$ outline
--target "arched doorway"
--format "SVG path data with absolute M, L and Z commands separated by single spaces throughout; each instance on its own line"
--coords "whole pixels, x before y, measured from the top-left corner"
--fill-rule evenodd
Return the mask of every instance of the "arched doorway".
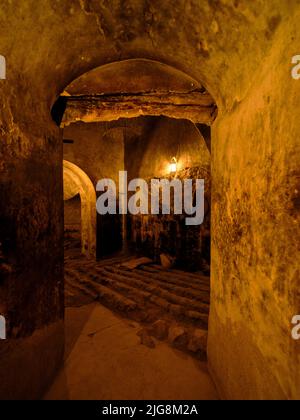
M 65 160 L 63 162 L 64 192 L 64 200 L 66 201 L 72 199 L 78 195 L 80 196 L 81 208 L 81 247 L 82 253 L 88 257 L 95 258 L 96 256 L 96 196 L 94 186 L 89 178 L 79 167 L 72 163 Z
M 181 181 L 188 179 L 205 179 L 207 186 L 206 197 L 210 203 L 210 151 L 208 145 L 210 138 L 210 126 L 217 116 L 217 108 L 213 98 L 200 83 L 187 75 L 165 64 L 149 60 L 135 59 L 102 66 L 83 75 L 67 86 L 53 109 L 53 115 L 63 130 L 65 159 L 76 163 L 90 175 L 93 185 L 99 180 L 109 178 L 119 183 L 119 171 L 127 171 L 129 181 L 138 177 L 147 181 L 170 177 L 169 166 L 170 160 L 175 156 L 177 163 L 176 177 Z M 134 315 L 144 319 L 145 313 L 152 322 L 165 317 L 168 330 L 173 321 L 181 323 L 185 337 L 180 345 L 183 351 L 192 351 L 205 358 L 209 311 L 210 269 L 210 221 L 208 217 L 205 227 L 186 228 L 183 218 L 170 216 L 158 218 L 156 214 L 144 217 L 140 215 L 126 215 L 122 221 L 122 235 L 134 257 L 145 257 L 162 267 L 163 256 L 176 262 L 172 267 L 180 271 L 176 273 L 182 286 L 180 290 L 182 301 L 172 294 L 173 285 L 164 285 L 166 273 L 157 272 L 151 277 L 159 282 L 151 291 L 156 290 L 151 297 L 152 303 L 142 300 L 144 282 L 136 282 L 123 269 L 113 266 L 114 273 L 103 271 L 106 261 L 89 266 L 90 274 L 82 271 L 83 262 L 79 261 L 76 270 L 71 270 L 66 261 L 65 271 L 77 285 L 86 287 L 97 294 L 100 286 L 105 287 L 105 294 L 100 287 L 100 303 L 123 313 L 124 317 L 132 315 L 125 310 L 119 309 L 122 301 L 129 298 L 136 309 Z M 110 236 L 110 240 L 117 242 L 112 227 L 113 223 L 108 223 L 104 220 L 100 241 Z M 186 306 L 188 301 L 184 300 L 185 288 L 195 283 L 198 279 L 201 286 L 196 293 L 189 293 L 192 310 Z M 73 187 L 71 178 L 69 182 L 70 198 L 78 192 L 78 183 Z M 145 271 L 135 273 L 138 279 L 151 275 Z M 179 303 L 178 311 L 172 307 L 172 314 L 168 307 L 175 302 Z M 192 343 L 197 333 L 201 338 L 195 347 Z M 184 313 L 184 320 L 180 320 L 180 313 Z M 165 302 L 161 301 L 161 296 L 165 296 Z M 117 265 L 123 265 L 119 259 Z
M 227 395 L 235 397 L 260 397 L 281 395 L 275 386 L 278 382 L 286 398 L 297 397 L 299 388 L 296 347 L 290 343 L 289 319 L 299 308 L 296 276 L 298 268 L 297 252 L 299 235 L 295 234 L 297 210 L 295 194 L 299 191 L 297 178 L 299 107 L 298 85 L 290 78 L 291 57 L 295 54 L 295 44 L 299 43 L 299 2 L 291 1 L 288 7 L 282 2 L 249 2 L 229 2 L 225 5 L 207 1 L 193 3 L 177 2 L 175 7 L 162 6 L 161 2 L 130 2 L 125 11 L 122 3 L 75 2 L 70 9 L 64 3 L 47 1 L 38 3 L 29 0 L 17 15 L 13 2 L 5 2 L 1 15 L 4 31 L 2 50 L 10 64 L 9 77 L 1 90 L 1 153 L 1 239 L 5 271 L 10 277 L 1 284 L 2 313 L 8 316 L 8 334 L 21 342 L 12 343 L 1 357 L 2 384 L 0 394 L 5 395 L 36 395 L 48 381 L 61 359 L 62 305 L 62 205 L 61 146 L 59 132 L 51 123 L 48 110 L 56 97 L 69 82 L 92 68 L 120 58 L 143 57 L 165 61 L 203 81 L 210 91 L 218 95 L 218 103 L 223 111 L 214 130 L 213 161 L 213 226 L 213 310 L 211 318 L 210 361 L 219 383 Z M 27 380 L 19 381 L 13 369 L 21 366 L 31 370 Z M 35 363 L 31 363 L 32 350 L 26 351 L 27 342 L 34 331 Z M 23 37 L 15 34 L 26 35 L 26 45 L 37 45 L 29 52 L 24 46 Z M 36 336 L 40 328 L 44 338 L 37 345 Z M 55 340 L 49 327 L 58 329 Z M 266 303 L 270 313 L 277 316 L 266 316 Z M 281 209 L 277 218 L 274 209 Z M 279 239 L 274 241 L 274 231 Z

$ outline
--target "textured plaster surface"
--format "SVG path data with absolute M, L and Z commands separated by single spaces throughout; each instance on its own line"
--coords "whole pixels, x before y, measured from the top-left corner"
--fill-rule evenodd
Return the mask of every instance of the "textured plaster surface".
M 118 180 L 118 171 L 124 169 L 124 153 L 123 128 L 113 123 L 75 123 L 64 129 L 64 138 L 72 140 L 74 144 L 64 144 L 64 158 L 79 166 L 89 176 L 95 187 L 99 180 L 106 178 L 113 179 L 117 184 Z
M 64 193 L 64 200 L 67 200 L 79 194 L 81 203 L 81 243 L 82 253 L 89 257 L 95 258 L 96 254 L 96 192 L 91 180 L 81 168 L 70 162 L 63 160 L 63 167 Z
M 219 385 L 228 397 L 299 397 L 299 346 L 290 339 L 290 317 L 299 311 L 299 140 L 299 83 L 290 78 L 291 57 L 299 52 L 299 1 L 265 0 L 176 1 L 130 0 L 124 5 L 122 1 L 86 0 L 67 1 L 47 0 L 42 2 L 14 0 L 0 4 L 0 52 L 7 60 L 7 80 L 1 81 L 0 100 L 0 164 L 1 178 L 0 201 L 0 239 L 5 267 L 1 267 L 0 299 L 1 311 L 7 318 L 10 337 L 18 337 L 20 345 L 37 329 L 63 317 L 62 284 L 63 191 L 62 186 L 62 150 L 60 134 L 50 119 L 50 109 L 56 98 L 72 80 L 95 67 L 123 59 L 142 58 L 157 60 L 183 71 L 204 85 L 217 101 L 220 113 L 213 131 L 212 154 L 214 211 L 213 215 L 212 306 L 210 321 L 210 363 Z M 12 394 L 17 382 L 10 381 L 1 392 L 1 397 Z M 31 396 L 36 395 L 44 383 L 32 383 Z M 41 373 L 41 365 L 36 364 L 29 372 Z M 1 359 L 7 367 L 7 355 Z
M 198 90 L 202 89 L 201 84 L 186 74 L 164 64 L 150 60 L 132 59 L 108 64 L 92 70 L 84 74 L 69 85 L 65 90 L 65 95 L 78 95 L 109 94 L 153 92 L 168 92 L 187 93 L 197 89 Z
M 229 115 L 220 120 L 213 133 L 213 149 L 212 240 L 212 302 L 209 349 L 211 366 L 228 398 L 280 398 L 299 399 L 300 379 L 300 345 L 291 339 L 291 319 L 300 309 L 299 285 L 300 281 L 299 251 L 300 247 L 299 216 L 300 167 L 299 127 L 300 115 L 300 86 L 290 77 L 288 64 L 294 48 L 292 25 L 289 32 L 281 32 L 267 64 L 263 68 L 255 87 L 243 102 Z M 222 344 L 222 355 L 218 354 L 216 341 Z M 300 37 L 298 32 L 297 37 L 299 46 Z
M 189 356 L 169 347 L 166 343 L 157 342 L 156 348 L 152 349 L 140 344 L 140 339 L 137 334 L 140 329 L 139 323 L 122 319 L 106 308 L 100 305 L 90 305 L 80 308 L 68 308 L 66 312 L 67 335 L 66 362 L 49 391 L 45 395 L 45 400 L 130 400 L 155 399 L 166 400 L 170 399 L 187 400 L 217 400 L 218 396 L 210 377 L 205 363 L 195 360 Z

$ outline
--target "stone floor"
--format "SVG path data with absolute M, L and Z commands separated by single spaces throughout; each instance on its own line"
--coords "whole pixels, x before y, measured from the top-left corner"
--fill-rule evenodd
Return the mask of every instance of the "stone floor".
M 163 342 L 157 341 L 155 348 L 150 348 L 140 344 L 140 339 L 137 333 L 141 327 L 138 322 L 126 319 L 97 303 L 92 303 L 78 307 L 71 307 L 66 309 L 66 355 L 64 367 L 45 396 L 45 400 L 59 400 L 63 399 L 78 400 L 85 399 L 108 400 L 116 399 L 127 400 L 152 399 L 199 400 L 217 400 L 217 393 L 207 371 L 206 363 L 200 361 L 181 351 L 172 348 Z
M 141 343 L 151 348 L 155 347 L 158 341 L 163 341 L 171 346 L 186 352 L 195 357 L 202 360 L 206 360 L 207 333 L 210 291 L 209 278 L 200 274 L 190 273 L 172 269 L 167 270 L 154 264 L 140 266 L 134 269 L 129 269 L 126 265 L 133 257 L 119 256 L 97 262 L 75 255 L 68 253 L 65 258 L 65 285 L 66 307 L 73 307 L 80 306 L 96 301 L 110 309 L 116 314 L 126 319 L 138 322 L 140 326 L 138 333 Z
M 207 370 L 206 359 L 207 329 L 209 306 L 209 278 L 202 275 L 173 270 L 166 270 L 156 264 L 149 264 L 130 269 L 127 264 L 134 257 L 126 255 L 120 255 L 97 262 L 85 258 L 80 255 L 80 247 L 74 248 L 71 242 L 69 247 L 65 247 L 65 297 L 66 301 L 65 338 L 65 365 L 46 395 L 44 399 L 96 399 L 100 400 L 123 399 L 193 399 L 197 400 L 217 399 L 217 394 Z

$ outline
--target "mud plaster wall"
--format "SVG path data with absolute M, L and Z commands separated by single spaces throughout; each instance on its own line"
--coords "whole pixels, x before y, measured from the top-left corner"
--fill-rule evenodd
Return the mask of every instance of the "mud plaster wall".
M 56 98 L 71 81 L 88 70 L 110 62 L 132 58 L 147 58 L 167 63 L 201 81 L 217 101 L 220 113 L 213 134 L 212 166 L 216 180 L 212 200 L 220 200 L 223 208 L 231 209 L 223 191 L 236 202 L 235 185 L 239 184 L 241 193 L 249 193 L 242 174 L 251 170 L 242 157 L 247 155 L 243 145 L 255 138 L 255 146 L 250 151 L 252 170 L 262 176 L 265 166 L 275 186 L 273 200 L 286 196 L 282 210 L 281 225 L 276 222 L 279 213 L 264 215 L 265 227 L 260 224 L 256 233 L 247 233 L 243 246 L 227 241 L 228 249 L 222 251 L 218 247 L 234 226 L 231 214 L 214 208 L 211 225 L 216 225 L 213 244 L 212 299 L 209 358 L 217 383 L 226 395 L 237 398 L 250 395 L 259 398 L 281 395 L 297 398 L 299 387 L 299 344 L 291 340 L 288 325 L 291 312 L 299 313 L 298 274 L 299 212 L 294 209 L 291 217 L 291 203 L 298 200 L 291 192 L 300 188 L 294 174 L 299 165 L 299 83 L 290 79 L 291 57 L 299 52 L 299 1 L 231 0 L 194 2 L 181 0 L 159 1 L 127 0 L 125 9 L 123 2 L 46 0 L 42 2 L 14 0 L 0 3 L 0 49 L 7 61 L 7 81 L 1 81 L 0 98 L 0 167 L 1 171 L 0 240 L 2 247 L 0 297 L 1 312 L 7 316 L 13 338 L 0 344 L 0 397 L 31 397 L 39 396 L 62 360 L 63 352 L 63 284 L 62 263 L 63 237 L 62 140 L 50 117 L 50 110 Z M 258 95 L 266 63 L 274 82 L 267 89 L 270 100 L 257 109 L 246 101 L 252 96 Z M 276 308 L 275 315 L 261 317 L 261 303 L 262 283 L 267 285 L 270 309 Z M 230 134 L 236 132 L 235 125 L 222 125 L 246 117 L 242 110 L 249 111 L 249 119 L 241 130 L 244 135 L 234 139 Z M 257 249 L 257 239 L 274 250 L 280 243 L 284 249 L 270 261 L 270 255 Z M 233 151 L 237 152 L 241 162 L 235 171 L 239 178 L 232 179 L 228 164 Z M 281 281 L 285 290 L 280 299 L 276 285 L 282 277 L 281 270 L 287 273 Z M 257 268 L 245 269 L 248 255 L 253 255 Z M 267 151 L 272 143 L 274 148 L 274 161 L 268 166 Z M 268 280 L 260 273 L 259 267 L 268 267 Z M 259 212 L 251 206 L 250 216 L 257 220 Z M 257 188 L 252 194 L 255 204 L 260 193 Z M 269 208 L 269 201 L 264 198 L 262 210 Z M 230 273 L 237 276 L 235 283 L 227 278 Z M 282 168 L 275 178 L 273 166 Z M 255 311 L 260 323 L 252 323 Z M 23 373 L 23 381 L 18 380 L 20 369 Z M 274 240 L 274 230 L 281 241 Z M 242 335 L 237 333 L 238 328 L 244 331 Z M 262 115 L 273 121 L 272 125 Z
M 64 245 L 65 257 L 68 250 L 74 251 L 75 249 L 80 250 L 83 252 L 82 247 L 83 242 L 82 235 L 82 222 L 81 201 L 79 193 L 78 195 L 68 200 L 64 200 Z
M 66 231 L 74 230 L 76 232 L 80 235 L 81 225 L 81 204 L 80 197 L 79 195 L 69 200 L 64 201 L 64 228 L 66 234 Z
M 95 258 L 96 256 L 96 195 L 94 186 L 92 182 L 85 172 L 77 166 L 69 161 L 63 160 L 63 171 L 64 193 L 64 200 L 67 200 L 79 194 L 80 195 L 81 213 L 81 250 L 84 255 L 89 258 Z
M 146 215 L 128 216 L 128 231 L 130 235 L 130 247 L 143 255 L 149 256 L 159 262 L 161 253 L 167 253 L 176 258 L 176 266 L 192 270 L 197 270 L 201 269 L 207 271 L 210 263 L 210 154 L 202 136 L 195 126 L 190 121 L 164 118 L 144 118 L 136 120 L 136 124 L 142 128 L 139 135 L 132 138 L 128 138 L 132 132 L 132 127 L 125 137 L 125 166 L 129 171 L 129 179 L 140 177 L 147 180 L 149 188 L 149 204 L 151 200 L 151 178 L 169 178 L 169 165 L 172 157 L 176 157 L 178 164 L 178 171 L 175 178 L 182 180 L 187 179 L 205 179 L 205 208 L 206 212 L 205 221 L 202 226 L 189 227 L 185 225 L 185 215 L 174 215 L 174 209 L 171 209 L 171 215 Z
M 205 223 L 202 227 L 190 228 L 185 228 L 183 218 L 171 216 L 161 217 L 134 217 L 128 216 L 129 227 L 128 231 L 131 247 L 158 260 L 161 252 L 168 252 L 176 255 L 178 264 L 194 269 L 209 265 L 210 261 L 209 241 L 210 219 L 209 186 L 210 156 L 204 140 L 196 127 L 190 121 L 164 118 L 141 117 L 133 120 L 122 120 L 109 123 L 75 123 L 64 129 L 64 137 L 69 143 L 64 143 L 64 158 L 76 164 L 88 174 L 96 185 L 98 180 L 105 178 L 112 178 L 118 187 L 119 171 L 126 169 L 128 173 L 128 181 L 138 177 L 147 179 L 151 176 L 162 177 L 169 174 L 169 163 L 172 157 L 176 156 L 181 179 L 189 177 L 195 180 L 197 176 L 206 178 L 207 184 L 206 204 L 207 212 Z M 112 253 L 115 249 L 113 245 L 109 243 L 113 237 L 117 237 L 115 222 L 121 227 L 118 217 L 98 217 L 98 230 L 97 240 L 100 254 L 108 252 Z M 177 240 L 174 243 L 174 234 Z
M 107 178 L 112 179 L 118 183 L 118 172 L 124 169 L 124 152 L 123 133 L 121 128 L 115 127 L 113 123 L 76 123 L 69 126 L 64 129 L 64 139 L 73 140 L 73 144 L 64 143 L 64 158 L 77 165 L 89 176 L 95 186 L 100 179 Z
M 209 348 L 210 365 L 226 398 L 290 398 L 299 399 L 300 381 L 300 344 L 291 339 L 291 319 L 300 309 L 300 261 L 299 257 L 300 241 L 299 223 L 300 159 L 299 127 L 300 115 L 300 84 L 292 79 L 287 65 L 294 50 L 294 36 L 297 31 L 297 41 L 300 46 L 300 33 L 292 25 L 289 32 L 281 35 L 284 43 L 278 40 L 251 92 L 229 115 L 218 121 L 213 132 L 213 152 L 212 237 L 212 297 Z M 216 343 L 222 346 L 222 353 L 218 352 Z
M 124 170 L 124 140 L 123 125 L 117 122 L 105 123 L 82 123 L 78 122 L 65 128 L 63 133 L 66 140 L 74 143 L 64 143 L 64 158 L 77 165 L 89 176 L 95 188 L 99 180 L 106 178 L 113 179 L 118 189 L 119 175 L 119 171 Z M 96 206 L 94 209 L 97 219 L 96 236 L 96 253 L 99 258 L 117 251 L 121 248 L 121 218 L 117 216 L 101 216 L 96 213 Z
M 40 106 L 29 105 L 33 113 L 27 119 L 21 110 L 16 111 L 17 104 L 13 105 L 13 111 L 8 101 L 9 89 L 5 88 L 1 93 L 0 121 L 2 136 L 0 150 L 1 182 L 0 195 L 0 240 L 3 256 L 0 269 L 0 312 L 6 317 L 8 340 L 0 342 L 0 398 L 39 398 L 61 362 L 64 350 L 63 296 L 63 201 L 57 199 L 62 196 L 62 167 L 60 163 L 62 148 L 58 132 L 49 119 L 48 124 L 43 130 L 36 124 L 35 117 L 41 110 Z M 20 382 L 20 374 L 31 378 Z M 24 101 L 28 100 L 28 94 L 24 94 Z M 13 118 L 11 112 L 16 113 Z

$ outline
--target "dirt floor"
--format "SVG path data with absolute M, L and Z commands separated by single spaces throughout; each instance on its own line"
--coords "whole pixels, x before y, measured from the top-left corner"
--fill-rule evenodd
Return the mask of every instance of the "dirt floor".
M 80 307 L 66 308 L 66 358 L 64 367 L 45 397 L 46 400 L 67 399 L 74 400 L 87 399 L 106 400 L 119 399 L 123 400 L 156 399 L 179 399 L 212 400 L 217 399 L 217 393 L 207 371 L 206 363 L 199 361 L 185 353 L 172 348 L 163 342 L 157 342 L 155 348 L 150 348 L 141 344 L 137 333 L 140 328 L 139 323 L 122 318 L 103 306 L 95 303 Z
M 217 399 L 217 394 L 207 370 L 206 359 L 207 330 L 209 306 L 209 278 L 199 273 L 188 273 L 172 269 L 166 270 L 155 264 L 144 265 L 131 269 L 126 266 L 133 256 L 119 255 L 96 262 L 85 258 L 80 253 L 80 243 L 74 248 L 74 240 L 65 240 L 65 297 L 66 301 L 65 338 L 65 365 L 44 399 L 99 399 L 103 400 L 120 399 Z
M 140 326 L 138 333 L 141 343 L 151 348 L 155 347 L 158 340 L 163 341 L 174 348 L 179 349 L 203 361 L 206 360 L 207 337 L 210 291 L 209 278 L 200 273 L 192 273 L 171 269 L 167 270 L 156 264 L 143 265 L 133 269 L 128 268 L 128 262 L 132 261 L 133 257 L 120 255 L 97 262 L 85 258 L 76 253 L 74 249 L 65 251 L 65 287 L 66 307 L 78 307 L 96 301 L 110 309 L 116 314 L 126 319 L 138 322 Z

